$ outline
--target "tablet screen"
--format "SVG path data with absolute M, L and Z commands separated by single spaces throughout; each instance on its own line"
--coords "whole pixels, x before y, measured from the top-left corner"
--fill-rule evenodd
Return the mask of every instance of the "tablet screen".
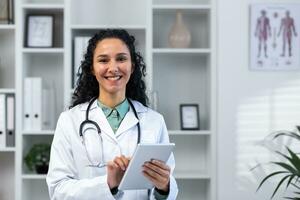
M 173 143 L 169 143 L 165 144 L 138 144 L 138 145 L 125 173 L 123 177 L 119 186 L 119 190 L 130 190 L 145 189 L 149 189 L 153 188 L 153 184 L 143 175 L 142 171 L 142 167 L 145 162 L 154 159 L 160 160 L 166 162 L 170 156 L 171 153 L 175 146 L 175 144 Z

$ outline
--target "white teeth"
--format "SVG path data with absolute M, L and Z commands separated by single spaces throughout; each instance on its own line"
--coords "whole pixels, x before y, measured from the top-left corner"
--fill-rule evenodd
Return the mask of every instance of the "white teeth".
M 121 76 L 115 76 L 113 77 L 107 77 L 107 79 L 112 80 L 117 80 L 121 78 Z

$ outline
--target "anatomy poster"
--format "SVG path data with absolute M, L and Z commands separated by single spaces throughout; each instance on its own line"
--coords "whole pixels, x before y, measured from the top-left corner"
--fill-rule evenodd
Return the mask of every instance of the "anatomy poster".
M 299 36 L 300 28 L 300 4 L 253 4 L 251 7 L 250 47 L 250 69 L 255 70 L 269 70 L 273 71 L 290 70 L 296 70 L 300 69 L 300 34 Z

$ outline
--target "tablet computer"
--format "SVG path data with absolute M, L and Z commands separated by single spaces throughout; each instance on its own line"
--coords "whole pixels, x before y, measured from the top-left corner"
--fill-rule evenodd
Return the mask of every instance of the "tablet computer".
M 170 156 L 171 153 L 175 146 L 175 144 L 173 143 L 168 143 L 164 144 L 138 144 L 136 149 L 124 175 L 122 179 L 118 188 L 120 190 L 130 190 L 145 189 L 149 189 L 153 188 L 153 184 L 143 175 L 142 171 L 142 167 L 145 162 L 154 159 L 160 160 L 166 162 Z

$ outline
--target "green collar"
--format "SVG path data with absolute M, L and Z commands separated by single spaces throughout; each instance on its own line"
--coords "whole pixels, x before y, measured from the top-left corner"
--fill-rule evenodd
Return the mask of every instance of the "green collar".
M 129 111 L 129 104 L 127 98 L 125 98 L 125 100 L 119 104 L 114 108 L 111 108 L 103 104 L 98 100 L 97 103 L 100 108 L 101 108 L 104 113 L 104 114 L 106 117 L 107 118 L 112 114 L 114 110 L 117 110 L 118 113 L 120 118 L 123 119 L 128 111 Z

